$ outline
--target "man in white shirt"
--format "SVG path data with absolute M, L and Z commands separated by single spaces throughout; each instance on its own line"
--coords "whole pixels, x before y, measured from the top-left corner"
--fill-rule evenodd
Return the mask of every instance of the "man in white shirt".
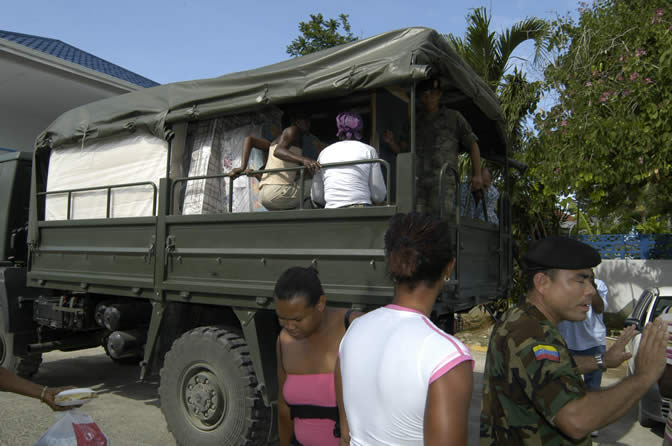
M 384 200 L 387 192 L 379 163 L 363 163 L 353 165 L 334 167 L 323 167 L 314 175 L 311 190 L 311 197 L 314 202 L 327 208 L 360 207 L 369 206 L 373 203 L 379 203 Z M 324 148 L 318 158 L 318 162 L 322 167 L 326 164 L 379 158 L 375 149 L 371 146 L 360 141 L 362 136 L 363 120 L 359 114 L 345 112 L 338 115 L 336 119 L 338 130 L 337 136 L 342 140 Z

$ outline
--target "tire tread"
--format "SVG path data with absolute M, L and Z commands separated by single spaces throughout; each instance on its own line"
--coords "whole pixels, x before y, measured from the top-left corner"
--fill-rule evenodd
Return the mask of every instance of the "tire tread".
M 266 444 L 266 437 L 271 423 L 270 408 L 266 407 L 260 393 L 257 379 L 254 371 L 247 344 L 240 333 L 235 329 L 229 327 L 208 326 L 195 328 L 187 332 L 175 341 L 165 357 L 164 366 L 160 371 L 161 381 L 159 388 L 159 393 L 162 397 L 169 389 L 165 389 L 166 364 L 172 363 L 177 357 L 183 345 L 201 338 L 207 338 L 220 344 L 234 356 L 234 360 L 241 373 L 241 378 L 245 385 L 248 395 L 246 399 L 247 404 L 250 409 L 250 415 L 247 420 L 248 429 L 238 444 L 233 446 L 261 446 Z M 168 429 L 173 435 L 177 443 L 181 445 L 178 438 L 179 432 L 168 422 Z M 166 414 L 162 403 L 162 411 Z

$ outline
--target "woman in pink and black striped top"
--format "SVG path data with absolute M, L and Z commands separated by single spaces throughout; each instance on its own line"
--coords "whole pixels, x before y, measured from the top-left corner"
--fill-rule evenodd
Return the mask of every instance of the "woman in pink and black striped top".
M 312 268 L 293 267 L 285 271 L 278 280 L 274 289 L 276 309 L 280 324 L 283 328 L 278 337 L 276 348 L 278 363 L 279 394 L 278 403 L 278 424 L 281 446 L 337 446 L 339 442 L 339 428 L 334 376 L 339 343 L 351 320 L 361 313 L 354 313 L 350 310 L 327 307 L 325 295 L 316 270 Z
M 373 311 L 355 320 L 341 342 L 336 372 L 336 390 L 338 395 L 342 437 L 341 444 L 362 445 L 467 445 L 468 412 L 473 382 L 473 360 L 467 348 L 460 341 L 437 328 L 428 317 L 438 296 L 455 265 L 454 249 L 447 223 L 431 216 L 413 213 L 394 216 L 385 237 L 385 248 L 389 272 L 396 285 L 393 303 Z

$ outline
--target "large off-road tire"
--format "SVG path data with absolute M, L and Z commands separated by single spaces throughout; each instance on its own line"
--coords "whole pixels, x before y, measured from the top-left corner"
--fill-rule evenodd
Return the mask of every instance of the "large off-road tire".
M 20 376 L 26 378 L 32 377 L 38 370 L 42 361 L 42 354 L 29 354 L 25 352 L 18 354 L 14 350 L 14 333 L 7 333 L 2 314 L 0 314 L 0 366 L 6 368 Z
M 247 346 L 241 335 L 232 329 L 217 327 L 199 327 L 186 333 L 173 343 L 171 350 L 166 354 L 161 376 L 159 391 L 162 411 L 172 434 L 179 445 L 220 446 L 253 446 L 265 444 L 270 424 L 271 409 L 263 404 Z

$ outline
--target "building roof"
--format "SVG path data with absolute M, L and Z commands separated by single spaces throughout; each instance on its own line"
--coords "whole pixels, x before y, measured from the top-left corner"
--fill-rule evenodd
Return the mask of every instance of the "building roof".
M 82 50 L 56 39 L 47 38 L 31 35 L 0 30 L 0 37 L 7 40 L 27 47 L 59 58 L 64 60 L 93 70 L 146 88 L 160 85 L 160 84 Z

